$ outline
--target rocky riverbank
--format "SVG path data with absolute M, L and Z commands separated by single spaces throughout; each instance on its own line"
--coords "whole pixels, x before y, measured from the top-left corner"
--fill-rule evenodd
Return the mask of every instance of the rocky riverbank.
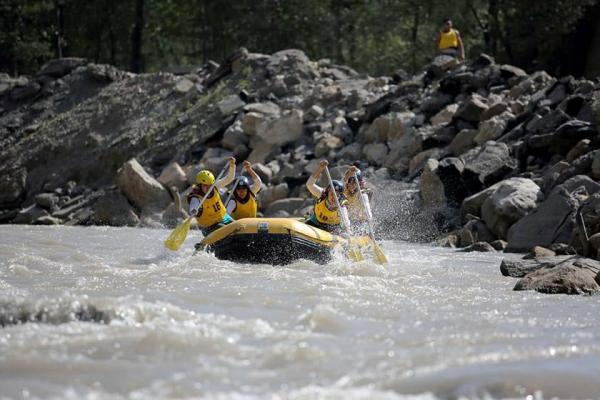
M 538 245 L 556 254 L 579 254 L 597 259 L 600 246 L 600 135 L 600 82 L 569 77 L 555 78 L 542 71 L 531 74 L 510 65 L 499 65 L 486 55 L 447 71 L 433 64 L 426 74 L 411 76 L 400 70 L 391 77 L 371 77 L 326 60 L 310 61 L 301 50 L 285 50 L 268 56 L 239 49 L 219 65 L 213 62 L 180 75 L 161 73 L 136 75 L 76 58 L 52 60 L 36 76 L 13 78 L 0 74 L 0 223 L 172 226 L 185 215 L 178 200 L 200 168 L 219 170 L 228 156 L 252 161 L 265 184 L 259 199 L 264 216 L 302 215 L 312 204 L 303 184 L 321 158 L 329 159 L 338 175 L 352 160 L 363 160 L 365 173 L 378 194 L 374 202 L 380 235 L 426 241 L 444 236 L 443 244 L 474 250 L 528 251 Z

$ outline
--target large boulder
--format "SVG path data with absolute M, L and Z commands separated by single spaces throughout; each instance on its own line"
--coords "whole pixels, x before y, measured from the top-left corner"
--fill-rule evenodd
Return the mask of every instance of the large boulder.
M 256 135 L 266 143 L 274 145 L 282 145 L 293 142 L 300 138 L 303 132 L 303 112 L 300 110 L 293 110 L 277 119 L 270 119 L 262 123 L 256 130 Z
M 490 185 L 500 181 L 503 177 L 517 169 L 517 161 L 511 157 L 509 147 L 504 143 L 500 143 L 489 141 L 485 145 L 473 149 L 461 156 L 461 158 L 464 162 L 463 181 L 469 193 L 475 193 Z
M 180 191 L 184 189 L 188 186 L 188 182 L 187 177 L 185 173 L 181 167 L 177 162 L 172 162 L 166 167 L 162 170 L 160 175 L 157 179 L 165 188 L 169 188 L 173 186 L 180 190 Z
M 534 271 L 529 273 L 519 280 L 513 290 L 535 290 L 541 293 L 554 294 L 590 294 L 600 292 L 600 287 L 595 277 L 600 273 L 600 262 L 586 258 L 576 256 L 565 259 L 559 258 L 557 262 L 551 263 L 547 258 L 544 262 L 548 264 Z
M 95 224 L 115 226 L 137 226 L 140 220 L 138 216 L 125 197 L 119 191 L 108 191 L 104 196 L 100 197 L 93 207 L 94 213 L 93 219 Z
M 556 242 L 568 243 L 570 241 L 573 229 L 575 225 L 575 215 L 576 211 L 579 206 L 579 201 L 566 190 L 562 187 L 557 187 L 545 201 L 538 205 L 537 209 L 527 215 L 511 226 L 507 235 L 508 240 L 507 251 L 526 251 L 530 249 L 534 246 L 540 246 L 547 247 Z
M 543 196 L 539 186 L 529 179 L 523 178 L 511 178 L 500 183 L 490 196 L 484 202 L 481 209 L 483 219 L 490 230 L 500 239 L 506 239 L 508 230 L 511 225 L 535 209 L 538 203 Z
M 126 197 L 137 207 L 141 210 L 149 209 L 162 210 L 166 208 L 171 202 L 171 198 L 167 190 L 155 179 L 146 172 L 136 159 L 131 159 L 120 168 L 117 173 L 117 186 Z
M 437 173 L 438 172 L 439 164 L 438 160 L 432 158 L 427 160 L 423 169 L 419 182 L 419 190 L 422 203 L 425 208 L 436 208 L 444 206 L 446 203 L 446 198 L 443 184 Z

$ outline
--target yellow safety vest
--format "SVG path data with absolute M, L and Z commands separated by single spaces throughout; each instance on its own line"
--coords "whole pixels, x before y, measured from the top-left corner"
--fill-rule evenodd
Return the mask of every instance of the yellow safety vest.
M 338 211 L 337 207 L 333 210 L 329 209 L 326 204 L 326 199 L 321 199 L 323 200 L 318 200 L 314 207 L 314 214 L 318 222 L 323 224 L 332 225 L 339 225 L 341 222 L 340 215 Z M 345 200 L 341 202 L 342 207 L 346 204 Z
M 246 218 L 255 218 L 257 214 L 257 203 L 254 195 L 251 191 L 248 200 L 244 203 L 240 202 L 234 195 L 232 198 L 235 202 L 235 207 L 231 214 L 232 217 L 236 220 Z
M 361 200 L 359 197 L 361 191 L 357 190 L 352 194 L 347 191 L 345 193 L 348 205 L 347 203 L 349 217 L 351 221 L 365 221 L 367 220 Z
M 213 189 L 213 195 L 207 198 L 203 204 L 201 209 L 201 213 L 196 217 L 198 224 L 202 227 L 209 227 L 222 221 L 226 214 L 226 209 L 221 200 L 219 193 L 217 189 Z
M 458 35 L 457 30 L 451 29 L 447 32 L 440 32 L 440 37 L 438 45 L 438 49 L 442 50 L 450 48 L 458 48 L 459 44 L 458 43 Z

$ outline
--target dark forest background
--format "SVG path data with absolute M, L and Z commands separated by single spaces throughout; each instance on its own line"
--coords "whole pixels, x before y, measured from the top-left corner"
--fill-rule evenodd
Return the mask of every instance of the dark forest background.
M 269 53 L 288 48 L 303 49 L 311 59 L 328 58 L 336 63 L 348 65 L 374 75 L 389 74 L 399 68 L 415 73 L 434 56 L 433 39 L 445 16 L 451 17 L 463 36 L 468 56 L 484 52 L 494 56 L 498 61 L 513 64 L 529 70 L 544 69 L 554 74 L 589 75 L 600 62 L 598 52 L 600 0 L 362 0 L 0 0 L 0 71 L 13 75 L 34 73 L 50 58 L 75 56 L 99 63 L 109 63 L 134 72 L 149 72 L 172 69 L 184 65 L 200 65 L 210 60 L 220 61 L 234 49 L 243 46 L 254 52 Z

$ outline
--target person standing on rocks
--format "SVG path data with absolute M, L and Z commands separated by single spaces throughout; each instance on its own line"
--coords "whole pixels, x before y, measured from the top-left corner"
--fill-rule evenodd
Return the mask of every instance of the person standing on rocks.
M 215 230 L 234 221 L 228 213 L 220 197 L 219 189 L 223 189 L 233 181 L 235 176 L 236 159 L 230 156 L 229 161 L 229 169 L 227 175 L 216 182 L 212 172 L 208 170 L 202 170 L 196 176 L 196 183 L 187 197 L 189 205 L 189 214 L 196 217 L 197 222 L 203 234 L 206 236 Z M 200 207 L 200 201 L 206 194 L 214 183 L 212 192 Z
M 373 218 L 370 205 L 370 198 L 372 195 L 372 191 L 366 187 L 366 183 L 363 175 L 356 165 L 352 165 L 346 172 L 344 176 L 344 195 L 347 200 L 349 217 L 352 225 L 352 229 L 354 233 L 368 231 L 368 221 Z M 362 196 L 362 202 L 359 196 Z M 358 183 L 356 180 L 358 177 Z
M 253 182 L 250 186 L 250 180 L 244 176 L 240 176 L 237 178 L 238 182 L 232 196 L 227 205 L 227 212 L 236 220 L 244 218 L 256 218 L 258 206 L 256 196 L 261 189 L 262 181 L 252 168 L 250 161 L 243 161 L 243 169 L 249 174 Z
M 340 232 L 342 227 L 342 221 L 344 226 L 349 227 L 350 223 L 348 216 L 348 211 L 346 206 L 347 202 L 343 194 L 344 189 L 342 182 L 335 180 L 332 181 L 335 193 L 331 189 L 329 184 L 326 188 L 322 188 L 315 183 L 328 165 L 328 161 L 322 160 L 317 169 L 309 178 L 306 184 L 307 188 L 312 195 L 317 199 L 312 212 L 305 222 L 310 225 L 329 232 L 336 233 Z M 341 209 L 338 209 L 335 197 L 337 194 Z
M 459 31 L 453 28 L 452 22 L 450 18 L 444 18 L 442 28 L 435 40 L 436 51 L 441 55 L 445 55 L 453 57 L 462 62 L 465 58 L 464 46 Z

